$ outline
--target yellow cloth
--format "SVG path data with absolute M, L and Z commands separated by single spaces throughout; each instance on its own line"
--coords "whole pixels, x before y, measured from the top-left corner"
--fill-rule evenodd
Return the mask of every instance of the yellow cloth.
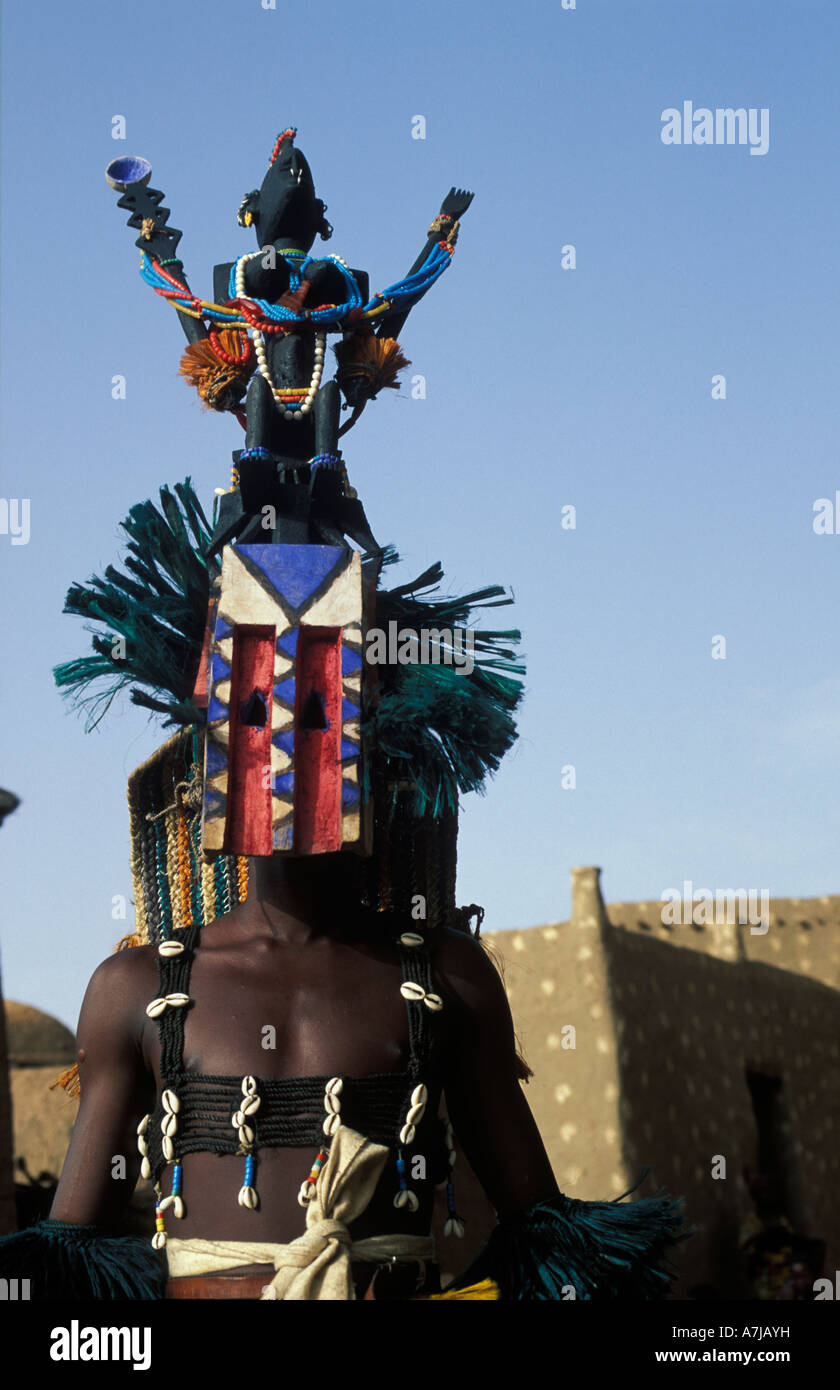
M 316 1300 L 355 1300 L 350 1259 L 384 1261 L 393 1256 L 434 1260 L 435 1254 L 434 1238 L 396 1234 L 371 1237 L 353 1243 L 348 1227 L 366 1210 L 383 1171 L 390 1151 L 342 1125 L 333 1136 L 328 1158 L 318 1178 L 314 1198 L 307 1204 L 305 1233 L 288 1245 L 261 1242 L 221 1241 L 169 1238 L 166 1247 L 170 1278 L 228 1270 L 257 1262 L 274 1266 L 275 1273 L 261 1298 L 291 1301 Z
M 499 1287 L 492 1280 L 486 1279 L 459 1290 L 455 1290 L 438 1294 L 426 1295 L 427 1301 L 457 1300 L 497 1300 L 501 1298 Z

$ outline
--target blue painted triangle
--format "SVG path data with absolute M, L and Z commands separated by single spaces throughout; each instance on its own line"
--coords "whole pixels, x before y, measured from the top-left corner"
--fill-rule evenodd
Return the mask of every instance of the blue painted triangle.
M 270 544 L 247 545 L 237 548 L 251 565 L 260 570 L 271 585 L 282 594 L 293 607 L 298 608 L 315 593 L 346 552 L 335 547 L 304 545 L 291 546 Z
M 293 792 L 294 784 L 294 772 L 290 771 L 285 773 L 276 775 L 274 779 L 274 792 L 282 794 L 289 794 Z
M 274 746 L 292 755 L 294 754 L 294 729 L 276 732 L 272 737 L 272 742 Z
M 357 705 L 346 698 L 342 699 L 342 721 L 352 720 L 359 717 L 360 711 Z
M 214 683 L 229 678 L 231 672 L 231 668 L 228 662 L 218 653 L 214 653 L 212 659 L 211 678 Z
M 275 696 L 293 705 L 295 700 L 295 695 L 296 685 L 295 678 L 292 676 L 274 685 L 274 692 Z
M 358 802 L 360 795 L 358 786 L 350 783 L 346 783 L 342 784 L 341 801 L 343 806 L 350 806 Z
M 277 639 L 276 648 L 292 658 L 296 657 L 299 633 L 299 628 L 294 628 Z
M 211 696 L 208 707 L 207 716 L 208 724 L 221 720 L 227 720 L 229 717 L 229 707 L 221 702 L 215 695 Z
M 360 750 L 358 745 L 342 737 L 340 745 L 340 757 L 342 761 L 348 759 L 358 758 Z
M 342 675 L 346 676 L 360 669 L 362 665 L 362 659 L 360 654 L 346 646 L 342 646 L 341 655 L 341 665 Z
M 284 850 L 291 850 L 293 846 L 293 826 L 291 824 L 274 827 L 274 848 L 279 851 Z

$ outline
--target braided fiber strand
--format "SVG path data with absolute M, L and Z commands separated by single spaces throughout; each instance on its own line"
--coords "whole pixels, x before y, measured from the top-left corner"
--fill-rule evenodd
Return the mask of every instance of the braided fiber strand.
M 142 838 L 140 833 L 141 813 L 139 802 L 139 786 L 133 778 L 127 785 L 127 798 L 129 809 L 130 865 L 135 913 L 135 930 L 142 944 L 148 944 L 149 940 L 146 919 L 146 912 L 143 877 L 143 865 Z
M 201 864 L 201 897 L 202 909 L 201 924 L 204 925 L 214 920 L 217 915 L 216 904 L 216 890 L 214 864 Z
M 166 876 L 171 914 L 170 920 L 173 931 L 180 932 L 184 926 L 183 903 L 181 884 L 178 826 L 177 814 L 174 808 L 165 813 L 161 818 L 166 849 Z
M 176 813 L 177 823 L 176 835 L 177 839 L 178 895 L 180 903 L 182 925 L 186 927 L 193 923 L 193 904 L 192 899 L 193 877 L 190 855 L 190 848 L 186 817 L 180 807 Z

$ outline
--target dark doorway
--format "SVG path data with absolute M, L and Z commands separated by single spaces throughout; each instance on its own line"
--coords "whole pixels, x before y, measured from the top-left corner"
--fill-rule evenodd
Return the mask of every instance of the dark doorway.
M 750 1185 L 757 1213 L 764 1221 L 785 1217 L 795 1225 L 797 1218 L 794 1174 L 792 1169 L 786 1099 L 781 1078 L 756 1071 L 747 1070 L 746 1077 L 756 1122 L 757 1134 L 757 1150 Z

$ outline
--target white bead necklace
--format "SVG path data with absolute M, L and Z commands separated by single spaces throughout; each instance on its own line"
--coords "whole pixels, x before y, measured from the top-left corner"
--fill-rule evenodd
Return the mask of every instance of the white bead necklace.
M 315 339 L 313 372 L 305 398 L 299 407 L 289 409 L 284 403 L 284 398 L 280 389 L 276 387 L 268 366 L 264 336 L 257 329 L 252 329 L 253 341 L 259 372 L 271 389 L 277 408 L 285 419 L 301 420 L 309 413 L 320 385 L 324 362 L 326 339 L 326 332 L 316 330 Z M 237 298 L 249 298 L 245 289 L 245 265 L 250 260 L 265 254 L 262 250 L 242 256 L 238 261 L 236 268 L 235 285 Z

